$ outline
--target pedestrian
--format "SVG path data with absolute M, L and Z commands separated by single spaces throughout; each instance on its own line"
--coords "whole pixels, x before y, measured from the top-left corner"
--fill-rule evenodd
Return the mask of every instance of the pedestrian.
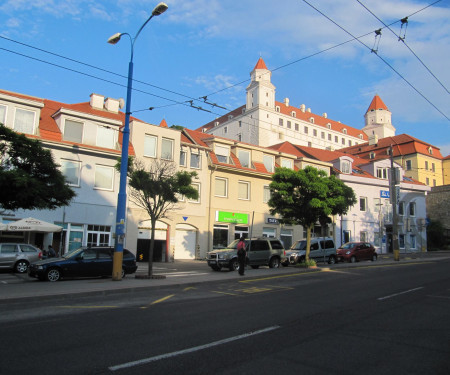
M 56 257 L 56 253 L 52 246 L 53 245 L 48 245 L 48 258 L 55 257 Z
M 246 247 L 244 239 L 244 237 L 241 237 L 237 245 L 237 251 L 239 266 L 239 273 L 242 277 L 244 274 L 245 268 L 246 252 L 245 247 Z

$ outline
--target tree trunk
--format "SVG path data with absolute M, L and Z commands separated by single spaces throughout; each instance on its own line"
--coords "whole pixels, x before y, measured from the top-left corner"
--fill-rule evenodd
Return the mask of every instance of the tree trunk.
M 151 239 L 149 252 L 148 267 L 148 275 L 149 277 L 153 276 L 153 262 L 154 244 L 156 220 L 151 219 L 151 226 L 152 224 L 151 233 Z
M 311 241 L 311 227 L 312 227 L 311 225 L 306 227 L 307 235 L 307 242 L 306 246 L 305 261 L 308 262 L 309 260 L 310 251 Z

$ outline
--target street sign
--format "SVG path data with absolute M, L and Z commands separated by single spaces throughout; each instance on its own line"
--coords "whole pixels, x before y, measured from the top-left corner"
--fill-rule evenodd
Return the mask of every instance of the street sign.
M 385 190 L 380 190 L 380 198 L 390 198 L 390 192 Z

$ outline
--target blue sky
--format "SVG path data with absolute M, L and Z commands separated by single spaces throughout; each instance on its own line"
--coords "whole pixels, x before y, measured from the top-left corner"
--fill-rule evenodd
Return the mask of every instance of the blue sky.
M 134 57 L 134 90 L 131 107 L 134 116 L 157 125 L 164 117 L 169 125 L 177 124 L 195 129 L 228 111 L 197 101 L 193 103 L 213 113 L 192 109 L 187 102 L 207 95 L 209 101 L 231 110 L 245 103 L 245 89 L 249 82 L 249 74 L 261 55 L 272 72 L 272 82 L 276 87 L 276 99 L 281 102 L 287 96 L 294 107 L 303 104 L 317 114 L 327 113 L 328 117 L 356 128 L 364 127 L 364 115 L 375 93 L 380 96 L 392 113 L 392 120 L 398 134 L 406 133 L 439 147 L 444 156 L 450 154 L 450 56 L 450 0 L 442 0 L 423 10 L 435 0 L 427 2 L 412 0 L 307 0 L 330 20 L 302 0 L 280 2 L 265 0 L 190 0 L 167 0 L 169 8 L 163 15 L 153 18 L 136 41 Z M 125 37 L 116 45 L 106 44 L 108 37 L 117 32 L 127 32 L 134 36 L 158 1 L 140 0 L 5 0 L 0 3 L 0 67 L 2 74 L 0 88 L 7 90 L 68 103 L 87 102 L 92 92 L 115 98 L 126 97 L 126 78 L 131 44 Z M 405 41 L 410 50 L 394 34 L 400 34 L 400 20 L 409 15 Z M 377 54 L 371 52 L 375 41 L 375 30 L 383 27 Z M 365 36 L 360 39 L 367 47 L 355 40 L 330 49 L 353 38 L 332 21 L 356 37 Z M 384 22 L 394 33 L 384 26 L 374 15 Z M 155 106 L 152 112 L 144 109 Z M 411 50 L 419 57 L 422 63 L 414 56 Z

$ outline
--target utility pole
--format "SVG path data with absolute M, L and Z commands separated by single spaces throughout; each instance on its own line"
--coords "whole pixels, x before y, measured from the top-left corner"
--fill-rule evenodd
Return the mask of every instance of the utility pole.
M 390 160 L 391 164 L 390 173 L 390 193 L 392 208 L 393 217 L 392 228 L 392 233 L 393 253 L 395 262 L 400 260 L 399 253 L 398 228 L 398 218 L 397 214 L 398 196 L 396 187 L 397 183 L 397 175 L 395 167 L 394 169 L 393 149 L 391 144 L 390 149 Z

